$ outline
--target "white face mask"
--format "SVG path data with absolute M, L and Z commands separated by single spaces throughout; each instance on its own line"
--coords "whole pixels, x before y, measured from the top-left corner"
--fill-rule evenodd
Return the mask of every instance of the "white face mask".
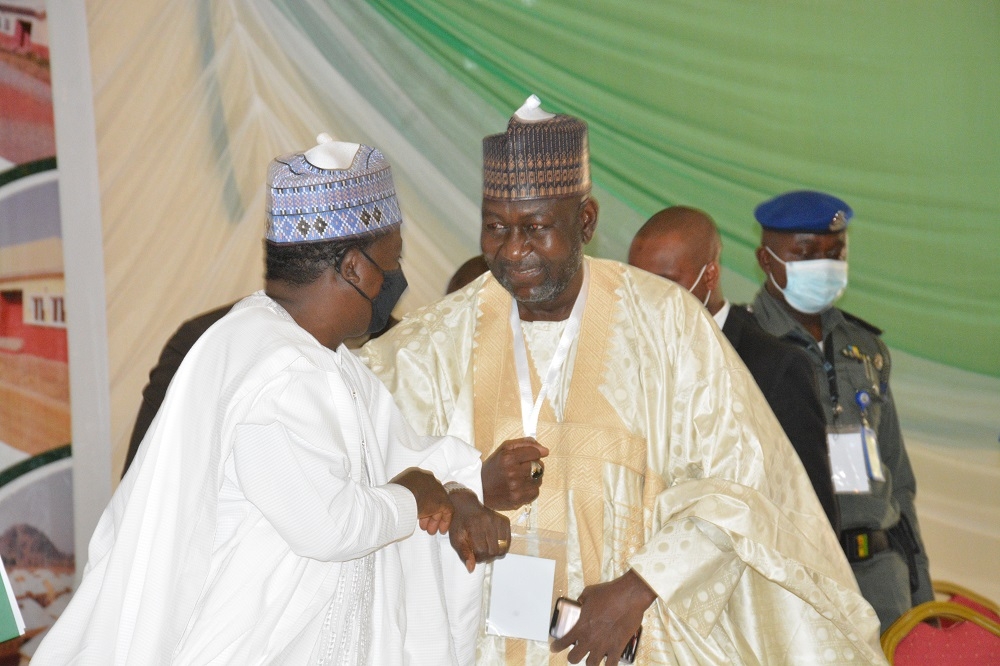
M 768 277 L 784 296 L 787 303 L 796 310 L 808 314 L 817 314 L 831 306 L 844 292 L 848 283 L 847 262 L 842 260 L 826 259 L 795 261 L 784 262 L 769 247 L 765 246 L 766 250 L 786 268 L 786 286 L 783 290 L 774 279 L 773 274 Z
M 700 281 L 707 269 L 708 265 L 707 262 L 702 268 L 694 282 L 688 290 L 689 292 L 693 292 L 694 288 L 698 285 Z M 711 295 L 712 290 L 709 290 L 703 302 L 703 306 L 707 307 L 707 304 Z

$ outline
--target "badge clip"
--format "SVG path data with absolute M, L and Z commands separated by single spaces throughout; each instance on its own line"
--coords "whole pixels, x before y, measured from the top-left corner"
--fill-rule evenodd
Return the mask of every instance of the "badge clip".
M 871 402 L 871 396 L 869 392 L 865 390 L 858 390 L 855 395 L 855 401 L 861 412 L 862 416 L 864 416 Z

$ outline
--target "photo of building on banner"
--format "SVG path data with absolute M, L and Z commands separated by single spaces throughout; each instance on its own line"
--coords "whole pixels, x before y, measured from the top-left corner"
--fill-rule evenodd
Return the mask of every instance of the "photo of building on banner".
M 0 643 L 0 666 L 26 663 L 43 634 L 69 601 L 75 574 L 71 460 L 71 431 L 65 288 L 50 68 L 47 12 L 44 0 L 0 0 L 0 554 L 24 622 L 24 634 Z

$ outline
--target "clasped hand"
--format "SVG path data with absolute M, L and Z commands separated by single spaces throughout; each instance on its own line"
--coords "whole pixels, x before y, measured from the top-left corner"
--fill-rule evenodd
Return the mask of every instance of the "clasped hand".
M 416 501 L 419 524 L 421 529 L 432 535 L 439 533 L 443 534 L 448 532 L 453 516 L 454 508 L 447 492 L 435 476 L 429 472 L 412 466 L 397 475 L 390 482 L 406 487 L 413 495 Z
M 511 542 L 510 521 L 506 516 L 495 512 L 480 503 L 475 493 L 468 489 L 462 489 L 450 493 L 455 510 L 449 534 L 451 544 L 471 574 L 476 563 L 490 561 L 507 553 Z
M 433 474 L 418 468 L 409 468 L 392 479 L 392 482 L 406 487 L 413 494 L 417 504 L 417 512 L 420 528 L 431 535 L 448 533 L 451 544 L 470 572 L 474 569 L 476 563 L 489 561 L 506 554 L 510 543 L 510 526 L 508 518 L 485 507 L 472 490 L 462 489 L 448 493 Z

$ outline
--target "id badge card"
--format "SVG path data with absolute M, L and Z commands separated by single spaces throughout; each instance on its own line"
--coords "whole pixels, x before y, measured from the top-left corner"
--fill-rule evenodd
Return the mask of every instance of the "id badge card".
M 551 608 L 555 599 L 566 594 L 556 579 L 564 579 L 566 536 L 541 530 L 512 531 L 510 549 L 505 557 L 493 561 L 490 580 L 486 622 L 486 634 L 539 641 L 548 641 Z
M 866 440 L 860 427 L 829 429 L 827 436 L 832 478 L 835 493 L 848 494 L 870 493 L 869 468 Z M 881 474 L 881 465 L 879 461 L 878 468 Z M 878 461 L 877 450 L 874 459 Z M 874 443 L 874 433 L 871 439 Z

